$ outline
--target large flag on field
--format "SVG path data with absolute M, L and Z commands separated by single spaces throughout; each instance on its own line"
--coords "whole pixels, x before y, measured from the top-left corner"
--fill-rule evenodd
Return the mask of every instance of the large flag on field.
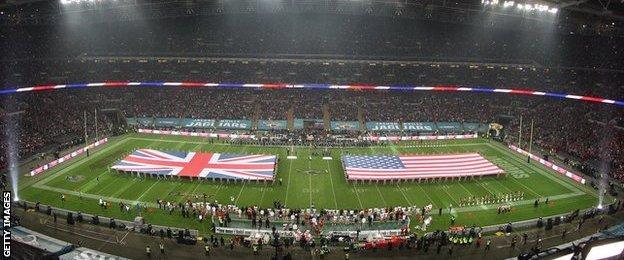
M 162 151 L 147 149 L 138 149 L 113 166 L 112 168 L 120 171 L 145 173 L 150 174 L 171 176 L 194 177 L 216 179 L 234 179 L 257 180 L 273 180 L 276 161 L 276 156 L 272 155 L 251 155 L 208 153 L 184 152 Z
M 466 154 L 434 155 L 412 156 L 389 156 L 385 155 L 377 156 L 371 156 L 349 155 L 343 156 L 343 165 L 349 180 L 385 180 L 408 179 L 418 179 L 473 176 L 494 175 L 503 173 L 504 171 L 477 153 L 468 153 Z

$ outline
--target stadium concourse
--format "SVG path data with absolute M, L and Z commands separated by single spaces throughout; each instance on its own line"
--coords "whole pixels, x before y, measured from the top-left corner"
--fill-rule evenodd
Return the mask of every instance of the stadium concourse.
M 73 244 L 51 253 L 60 257 L 81 245 L 134 259 L 147 258 L 233 258 L 278 255 L 297 259 L 331 252 L 330 258 L 361 258 L 409 257 L 414 253 L 423 258 L 484 257 L 500 258 L 531 254 L 622 222 L 620 201 L 624 179 L 624 47 L 621 4 L 605 5 L 596 12 L 593 1 L 339 1 L 152 1 L 14 0 L 0 3 L 0 166 L 2 190 L 14 190 L 14 223 Z M 173 236 L 179 244 L 200 242 L 201 247 L 174 244 Z M 20 242 L 27 252 L 38 245 Z M 51 256 L 40 247 L 37 254 Z

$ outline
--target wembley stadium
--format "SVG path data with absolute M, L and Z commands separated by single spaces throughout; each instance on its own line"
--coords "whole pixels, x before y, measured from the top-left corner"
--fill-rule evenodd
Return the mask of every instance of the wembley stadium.
M 3 258 L 8 259 L 535 259 L 624 259 L 624 210 L 621 202 L 624 179 L 624 0 L 188 0 L 182 1 L 114 0 L 0 0 L 0 183 L 3 193 Z

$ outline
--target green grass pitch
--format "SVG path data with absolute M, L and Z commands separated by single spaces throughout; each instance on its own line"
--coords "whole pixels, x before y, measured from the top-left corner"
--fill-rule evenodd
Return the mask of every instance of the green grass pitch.
M 410 142 L 366 148 L 330 148 L 333 160 L 324 160 L 319 156 L 308 158 L 313 149 L 306 147 L 279 147 L 239 146 L 216 142 L 212 144 L 199 137 L 178 137 L 138 134 L 129 134 L 124 136 L 112 138 L 109 143 L 92 152 L 90 157 L 82 156 L 35 177 L 20 177 L 20 199 L 54 205 L 58 207 L 122 219 L 132 220 L 137 213 L 122 213 L 116 205 L 121 201 L 134 203 L 139 200 L 154 208 L 156 199 L 171 201 L 200 200 L 204 193 L 208 195 L 208 201 L 217 200 L 221 204 L 252 205 L 272 207 L 274 201 L 279 201 L 291 208 L 306 208 L 313 204 L 316 208 L 349 209 L 416 205 L 420 207 L 432 203 L 436 214 L 439 207 L 445 208 L 443 215 L 439 217 L 435 214 L 430 229 L 446 229 L 450 223 L 447 209 L 452 203 L 456 217 L 456 224 L 485 226 L 563 213 L 596 205 L 597 199 L 595 192 L 588 187 L 576 183 L 534 162 L 527 163 L 526 158 L 512 152 L 501 144 L 482 139 Z M 107 170 L 120 158 L 138 148 L 150 148 L 163 150 L 206 151 L 232 153 L 259 153 L 280 155 L 276 178 L 283 178 L 283 184 L 246 182 L 232 183 L 190 180 L 143 178 Z M 345 179 L 340 158 L 343 153 L 356 154 L 414 154 L 459 153 L 477 152 L 506 171 L 503 177 L 485 177 L 473 180 L 428 182 L 428 183 L 409 182 L 386 184 L 350 184 Z M 516 203 L 511 213 L 497 214 L 496 205 L 465 207 L 457 207 L 460 198 L 518 192 L 525 192 L 524 200 Z M 155 208 L 142 211 L 142 215 L 149 223 L 197 229 L 205 235 L 210 229 L 209 223 L 180 217 L 178 212 L 171 215 Z M 112 202 L 113 206 L 107 210 L 100 209 L 97 202 L 100 197 Z M 533 200 L 549 198 L 551 204 L 533 208 Z M 286 160 L 287 149 L 294 149 L 298 156 L 296 160 Z M 60 200 L 60 193 L 67 195 L 65 203 Z

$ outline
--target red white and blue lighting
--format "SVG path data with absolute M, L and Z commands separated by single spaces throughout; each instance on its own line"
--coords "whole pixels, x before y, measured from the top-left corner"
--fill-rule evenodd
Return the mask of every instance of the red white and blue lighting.
M 398 91 L 405 92 L 428 91 L 463 92 L 498 93 L 541 96 L 558 99 L 567 99 L 590 102 L 609 104 L 624 107 L 624 100 L 617 100 L 600 97 L 569 94 L 561 93 L 545 92 L 527 89 L 514 89 L 492 88 L 480 86 L 443 85 L 431 86 L 389 85 L 383 86 L 379 85 L 375 86 L 369 85 L 343 85 L 321 84 L 288 84 L 276 83 L 254 84 L 232 83 L 215 83 L 193 82 L 102 82 L 98 83 L 86 83 L 55 85 L 42 85 L 13 89 L 8 89 L 0 90 L 0 95 L 7 95 L 26 92 L 45 91 L 52 90 L 85 88 L 92 87 L 176 87 L 192 88 L 201 87 L 228 89 L 228 88 L 241 89 L 247 88 L 256 89 L 312 89 L 370 91 Z

